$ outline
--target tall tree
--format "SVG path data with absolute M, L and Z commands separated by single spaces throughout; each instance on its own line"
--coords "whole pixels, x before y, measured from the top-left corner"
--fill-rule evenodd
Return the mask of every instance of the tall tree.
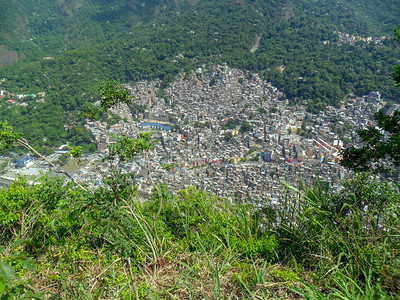
M 398 170 L 400 167 L 400 111 L 394 111 L 392 115 L 385 115 L 381 110 L 374 115 L 377 122 L 377 126 L 371 126 L 366 129 L 359 130 L 358 134 L 363 142 L 363 146 L 359 148 L 354 147 L 343 151 L 343 158 L 340 164 L 355 171 L 370 171 L 374 173 L 387 173 L 393 175 L 394 171 L 398 179 Z M 394 75 L 395 85 L 400 87 L 400 65 L 396 65 Z M 395 39 L 400 42 L 400 26 L 395 29 Z

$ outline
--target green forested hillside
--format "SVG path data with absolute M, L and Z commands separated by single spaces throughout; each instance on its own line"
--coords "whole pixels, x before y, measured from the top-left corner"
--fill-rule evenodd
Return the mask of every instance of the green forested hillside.
M 92 0 L 87 1 L 75 0 L 40 0 L 21 1 L 11 0 L 0 3 L 0 16 L 2 21 L 0 25 L 0 44 L 6 49 L 17 52 L 20 59 L 26 58 L 31 59 L 46 55 L 55 55 L 78 47 L 87 46 L 108 41 L 112 37 L 119 33 L 136 28 L 141 25 L 148 24 L 164 16 L 168 19 L 172 19 L 177 11 L 190 13 L 190 9 L 201 10 L 215 7 L 213 1 L 205 0 L 182 0 L 178 1 L 156 0 L 114 0 L 110 1 Z M 398 22 L 400 15 L 397 0 L 388 0 L 376 2 L 347 0 L 335 1 L 317 1 L 313 0 L 293 1 L 247 1 L 230 1 L 217 1 L 226 8 L 223 14 L 229 15 L 232 9 L 257 7 L 270 12 L 267 16 L 278 15 L 288 16 L 284 13 L 288 8 L 293 9 L 293 17 L 300 14 L 303 21 L 320 23 L 349 33 L 369 35 L 381 35 L 390 34 L 393 28 Z
M 88 1 L 74 0 L 61 0 L 53 1 L 47 0 L 19 1 L 11 0 L 1 4 L 1 16 L 4 21 L 0 26 L 0 43 L 10 50 L 15 50 L 21 59 L 25 58 L 29 60 L 43 56 L 54 56 L 69 50 L 105 42 L 117 32 L 128 29 L 149 20 L 153 15 L 156 1 L 143 1 L 139 4 L 135 0 L 125 1 L 116 0 L 110 1 L 92 0 Z
M 353 18 L 353 25 L 360 21 L 362 25 L 357 26 L 357 29 L 353 29 L 352 32 L 355 33 L 371 35 L 378 34 L 386 34 L 393 31 L 393 26 L 400 22 L 400 12 L 398 8 L 398 1 L 396 0 L 376 1 L 362 0 L 346 0 L 343 2 L 353 10 L 352 14 Z M 348 25 L 352 27 L 352 24 Z
M 58 118 L 59 126 L 50 126 L 44 119 L 49 117 L 45 115 L 35 123 L 42 123 L 42 134 L 32 134 L 32 138 L 40 145 L 44 132 L 62 128 L 64 124 L 77 123 L 81 121 L 76 111 L 84 109 L 86 103 L 96 100 L 99 83 L 106 78 L 115 78 L 125 82 L 143 79 L 161 78 L 165 83 L 171 80 L 175 74 L 207 62 L 226 62 L 231 66 L 259 73 L 283 91 L 292 102 L 309 99 L 310 109 L 316 111 L 328 104 L 335 105 L 347 94 L 353 92 L 362 95 L 378 89 L 386 99 L 397 101 L 399 94 L 392 86 L 393 67 L 400 55 L 399 47 L 393 42 L 392 35 L 400 9 L 394 0 L 377 2 L 344 0 L 338 1 L 260 1 L 231 0 L 217 1 L 96 1 L 61 0 L 57 1 L 31 1 L 2 3 L 1 14 L 6 16 L 1 26 L 0 43 L 3 55 L 7 61 L 20 60 L 0 68 L 0 77 L 8 78 L 0 87 L 14 93 L 46 92 L 46 102 L 62 114 L 64 118 Z M 22 131 L 29 132 L 33 121 L 23 115 L 18 108 L 3 105 L 0 109 L 2 119 L 7 119 Z M 390 37 L 377 46 L 376 42 L 337 45 L 338 37 L 337 31 L 367 37 L 379 37 L 385 35 Z M 251 51 L 258 35 L 261 43 Z M 46 56 L 52 56 L 55 60 L 42 60 Z M 59 139 L 66 139 L 65 134 L 58 133 Z M 184 58 L 176 59 L 177 54 L 182 54 Z

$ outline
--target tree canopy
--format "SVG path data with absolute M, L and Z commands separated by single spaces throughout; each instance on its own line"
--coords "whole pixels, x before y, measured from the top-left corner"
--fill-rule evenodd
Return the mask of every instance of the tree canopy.
M 356 171 L 370 171 L 374 173 L 387 172 L 391 172 L 396 167 L 400 167 L 400 112 L 396 111 L 391 115 L 386 115 L 380 111 L 375 114 L 375 118 L 377 121 L 377 125 L 369 127 L 366 129 L 359 130 L 358 133 L 364 146 L 359 148 L 355 148 L 345 149 L 343 153 L 343 157 L 341 164 Z
M 400 111 L 396 110 L 391 115 L 387 115 L 380 111 L 375 114 L 376 126 L 371 126 L 366 129 L 359 130 L 358 134 L 361 139 L 363 146 L 359 148 L 351 148 L 343 150 L 343 158 L 340 164 L 356 171 L 369 171 L 375 173 L 388 173 L 397 177 L 397 172 L 393 173 L 396 169 L 400 167 Z M 396 65 L 394 75 L 395 86 L 400 86 L 400 65 Z M 395 29 L 395 39 L 400 42 L 400 26 Z

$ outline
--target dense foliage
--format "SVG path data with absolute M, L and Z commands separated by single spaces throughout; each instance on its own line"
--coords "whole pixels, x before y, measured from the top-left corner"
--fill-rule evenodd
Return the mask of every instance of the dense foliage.
M 159 186 L 152 199 L 143 201 L 138 195 L 133 181 L 125 176 L 112 179 L 110 186 L 118 184 L 118 190 L 101 188 L 92 193 L 64 185 L 60 179 L 41 178 L 41 185 L 32 185 L 22 178 L 0 194 L 0 241 L 6 248 L 0 249 L 0 263 L 5 273 L 0 272 L 0 294 L 14 296 L 29 293 L 38 297 L 56 295 L 64 299 L 93 297 L 105 299 L 118 298 L 128 299 L 136 294 L 140 300 L 149 293 L 157 298 L 187 296 L 220 299 L 228 297 L 294 297 L 298 293 L 309 299 L 335 299 L 340 296 L 347 299 L 392 297 L 399 294 L 399 247 L 396 236 L 399 229 L 399 189 L 390 185 L 377 183 L 373 178 L 362 176 L 348 182 L 342 193 L 331 195 L 322 191 L 318 185 L 314 188 L 304 187 L 304 192 L 287 189 L 282 210 L 266 206 L 258 210 L 254 206 L 231 203 L 190 187 L 173 197 L 166 186 Z
M 359 130 L 358 133 L 362 143 L 361 147 L 353 147 L 342 151 L 343 157 L 341 164 L 346 167 L 350 168 L 355 171 L 369 171 L 375 173 L 384 173 L 398 180 L 400 164 L 400 112 L 396 110 L 389 115 L 382 111 L 375 112 L 375 119 L 377 124 L 364 129 Z M 400 86 L 400 65 L 396 65 L 394 74 L 393 75 L 396 87 Z M 395 39 L 400 42 L 400 26 L 395 29 Z
M 386 99 L 397 101 L 399 94 L 392 86 L 392 68 L 400 51 L 391 37 L 395 18 L 399 13 L 398 6 L 391 0 L 371 3 L 367 1 L 300 1 L 289 4 L 277 0 L 273 1 L 228 1 L 145 1 L 144 7 L 134 1 L 59 1 L 22 2 L 10 1 L 7 8 L 10 13 L 7 17 L 11 21 L 2 23 L 0 43 L 19 54 L 20 61 L 0 68 L 0 76 L 7 79 L 0 87 L 15 93 L 46 93 L 44 106 L 30 100 L 27 107 L 12 106 L 1 102 L 0 113 L 2 120 L 8 120 L 22 132 L 29 133 L 37 145 L 56 144 L 68 137 L 63 127 L 83 123 L 78 111 L 83 111 L 88 102 L 99 100 L 98 89 L 99 83 L 110 77 L 123 82 L 159 78 L 166 84 L 178 73 L 195 68 L 206 62 L 226 62 L 231 66 L 257 72 L 282 90 L 292 101 L 309 100 L 311 111 L 318 111 L 328 104 L 338 105 L 345 95 L 352 92 L 363 95 L 376 90 L 381 92 Z M 366 36 L 389 36 L 382 44 L 366 43 L 336 45 L 338 37 L 335 31 Z M 26 15 L 22 26 L 17 26 L 15 20 L 21 14 Z M 260 46 L 252 54 L 250 50 L 258 37 Z M 50 125 L 48 116 L 51 111 L 56 115 Z M 35 125 L 32 120 L 36 120 L 38 130 L 30 131 Z M 41 112 L 46 106 L 46 112 L 35 115 L 35 110 Z M 47 141 L 42 141 L 48 132 L 50 136 Z M 53 59 L 42 60 L 46 56 L 53 56 Z
M 377 126 L 372 126 L 366 129 L 359 130 L 358 133 L 363 144 L 362 147 L 346 149 L 343 152 L 343 157 L 341 164 L 356 171 L 370 171 L 376 173 L 386 173 L 398 177 L 397 170 L 400 166 L 400 112 L 396 111 L 390 116 L 386 115 L 380 111 L 374 115 L 377 122 Z

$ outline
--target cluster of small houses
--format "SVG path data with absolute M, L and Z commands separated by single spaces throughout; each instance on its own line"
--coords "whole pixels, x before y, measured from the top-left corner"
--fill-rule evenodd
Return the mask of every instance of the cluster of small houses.
M 338 31 L 333 32 L 338 35 L 337 36 L 338 38 L 337 45 L 340 45 L 338 46 L 345 44 L 356 45 L 356 43 L 360 43 L 364 46 L 373 43 L 377 46 L 379 47 L 383 47 L 384 46 L 383 42 L 388 38 L 386 36 L 378 37 L 365 37 L 353 35 L 347 33 L 343 33 Z M 329 43 L 329 41 L 324 41 L 323 44 Z
M 38 102 L 45 102 L 44 98 L 46 94 L 45 92 L 39 92 L 35 94 L 14 94 L 5 90 L 0 90 L 0 99 L 6 99 L 5 102 L 10 105 L 15 105 L 28 106 L 28 102 L 26 102 L 30 99 L 34 99 Z
M 341 148 L 358 142 L 357 130 L 373 124 L 373 113 L 385 105 L 378 91 L 364 97 L 349 97 L 340 108 L 328 107 L 326 111 L 316 114 L 306 113 L 307 102 L 291 107 L 284 95 L 269 83 L 260 79 L 257 74 L 248 74 L 236 69 L 232 69 L 225 65 L 217 65 L 209 67 L 204 66 L 188 76 L 182 76 L 170 84 L 160 95 L 160 81 L 143 81 L 127 87 L 135 97 L 135 103 L 148 107 L 144 113 L 132 116 L 126 108 L 119 107 L 112 112 L 128 118 L 138 118 L 142 120 L 128 124 L 122 121 L 113 128 L 118 127 L 119 134 L 129 134 L 134 136 L 142 130 L 152 131 L 155 139 L 159 140 L 150 158 L 150 171 L 145 160 L 139 158 L 137 162 L 123 164 L 126 170 L 137 174 L 138 184 L 142 193 L 150 193 L 152 189 L 149 178 L 149 172 L 156 182 L 166 182 L 174 191 L 194 185 L 227 197 L 233 196 L 242 199 L 278 199 L 283 187 L 283 181 L 298 187 L 300 181 L 312 184 L 317 176 L 336 190 L 340 188 L 339 181 L 345 177 L 347 171 L 338 164 Z M 88 122 L 88 130 L 105 141 L 105 137 L 112 143 L 104 123 L 101 129 L 92 122 Z M 245 132 L 240 132 L 240 125 L 244 122 L 251 124 L 252 130 Z M 224 127 L 230 119 L 239 124 L 233 129 Z M 229 141 L 225 138 L 227 131 L 233 136 Z M 103 150 L 106 156 L 106 143 L 104 143 Z
M 157 141 L 148 161 L 139 155 L 135 161 L 122 163 L 122 170 L 135 173 L 139 192 L 144 195 L 152 193 L 151 177 L 158 183 L 164 182 L 175 191 L 195 185 L 219 196 L 249 201 L 278 203 L 286 183 L 297 187 L 303 182 L 311 184 L 318 178 L 335 189 L 340 189 L 340 181 L 348 172 L 338 164 L 341 148 L 358 143 L 357 129 L 374 124 L 373 114 L 385 105 L 379 93 L 374 92 L 364 97 L 348 97 L 339 108 L 328 107 L 325 111 L 313 114 L 307 112 L 307 101 L 291 107 L 284 94 L 256 74 L 248 74 L 224 65 L 203 66 L 196 71 L 178 78 L 163 90 L 160 81 L 141 81 L 132 86 L 126 85 L 134 97 L 135 104 L 147 107 L 145 112 L 133 112 L 124 104 L 110 110 L 124 119 L 111 126 L 104 122 L 87 120 L 86 126 L 98 146 L 98 152 L 84 157 L 88 163 L 73 174 L 77 180 L 86 181 L 92 189 L 100 184 L 111 168 L 110 162 L 99 163 L 107 154 L 109 144 L 113 142 L 113 136 L 125 134 L 136 138 L 141 131 L 151 131 Z M 245 122 L 251 128 L 244 131 L 241 127 Z M 399 109 L 398 105 L 394 105 L 390 110 Z M 228 124 L 236 124 L 232 129 Z

